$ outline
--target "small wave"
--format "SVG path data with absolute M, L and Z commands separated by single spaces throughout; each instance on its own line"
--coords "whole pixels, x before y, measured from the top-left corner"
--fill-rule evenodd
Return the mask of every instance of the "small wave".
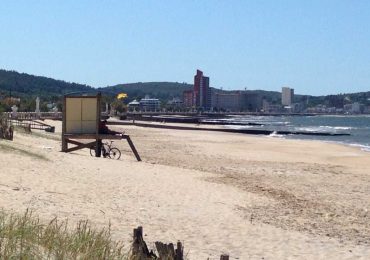
M 354 128 L 352 127 L 348 127 L 336 126 L 338 127 L 333 127 L 334 129 L 341 130 L 350 130 Z
M 279 134 L 278 135 L 276 131 L 273 132 L 267 136 L 271 137 L 280 138 L 284 137 L 284 135 Z
M 343 130 L 349 130 L 353 129 L 353 127 L 343 126 L 320 126 L 318 127 L 328 129 Z
M 323 132 L 323 127 L 296 127 L 295 130 L 299 131 L 314 132 Z
M 315 132 L 325 132 L 329 131 L 344 130 L 350 130 L 354 129 L 353 127 L 335 126 L 320 126 L 314 127 L 316 126 L 312 126 L 310 127 L 298 127 L 295 129 L 300 131 Z
M 224 127 L 232 129 L 240 130 L 252 128 L 255 126 L 252 125 L 224 125 Z
M 358 144 L 351 143 L 350 145 L 349 143 L 349 146 L 356 147 L 360 148 L 362 151 L 370 152 L 370 145 L 366 145 Z

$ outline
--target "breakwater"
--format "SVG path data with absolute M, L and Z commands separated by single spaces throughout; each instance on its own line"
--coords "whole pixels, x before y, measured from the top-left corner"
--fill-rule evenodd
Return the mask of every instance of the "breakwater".
M 337 136 L 350 135 L 347 133 L 343 133 L 321 132 L 317 132 L 295 131 L 277 131 L 258 129 L 241 129 L 219 128 L 211 128 L 195 126 L 182 126 L 174 125 L 158 124 L 138 122 L 130 122 L 117 121 L 113 122 L 109 122 L 108 125 L 133 125 L 141 127 L 159 128 L 164 129 L 185 130 L 208 131 L 224 132 L 231 133 L 251 134 L 254 135 L 269 135 L 273 134 L 282 135 L 307 135 L 328 136 Z

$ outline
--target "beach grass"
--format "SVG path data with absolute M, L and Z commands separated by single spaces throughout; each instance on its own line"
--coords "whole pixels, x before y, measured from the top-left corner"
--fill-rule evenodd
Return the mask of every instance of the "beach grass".
M 31 211 L 27 210 L 23 215 L 11 214 L 0 211 L 0 259 L 98 259 L 134 259 L 128 253 L 123 251 L 123 243 L 114 241 L 111 236 L 110 230 L 110 226 L 99 230 L 92 228 L 88 221 L 79 221 L 74 228 L 69 228 L 67 221 L 60 221 L 56 218 L 52 219 L 48 224 L 42 224 L 39 218 L 34 216 Z

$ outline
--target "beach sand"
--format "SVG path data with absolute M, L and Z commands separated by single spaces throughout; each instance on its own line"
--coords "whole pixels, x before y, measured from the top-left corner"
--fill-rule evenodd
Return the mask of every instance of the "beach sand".
M 125 241 L 129 248 L 133 228 L 144 226 L 145 239 L 152 249 L 154 241 L 175 242 L 180 239 L 184 244 L 188 259 L 218 259 L 222 253 L 230 254 L 230 259 L 368 259 L 370 255 L 370 162 L 370 153 L 352 147 L 315 141 L 289 140 L 260 136 L 214 132 L 156 129 L 131 126 L 113 127 L 117 130 L 124 130 L 131 136 L 143 161 L 138 163 L 124 140 L 113 143 L 122 150 L 123 156 L 118 161 L 92 157 L 86 149 L 71 153 L 61 153 L 60 122 L 48 121 L 57 126 L 55 135 L 34 130 L 32 135 L 16 132 L 13 142 L 0 140 L 0 207 L 6 211 L 23 213 L 27 208 L 32 210 L 47 222 L 55 216 L 74 222 L 81 219 L 88 219 L 97 227 L 111 225 L 114 238 Z

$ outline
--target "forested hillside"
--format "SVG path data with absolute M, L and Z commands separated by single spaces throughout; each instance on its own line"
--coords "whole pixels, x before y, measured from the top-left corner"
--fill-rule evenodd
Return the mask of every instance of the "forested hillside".
M 89 91 L 94 89 L 86 85 L 66 82 L 61 80 L 57 80 L 50 78 L 38 76 L 31 75 L 24 73 L 20 73 L 13 71 L 0 70 L 0 93 L 2 96 L 6 95 L 10 95 L 10 91 L 14 96 L 24 97 L 22 96 L 38 96 L 42 97 L 59 96 L 63 95 L 70 92 L 81 91 Z
M 91 87 L 86 85 L 74 83 L 70 83 L 60 80 L 44 77 L 31 75 L 24 73 L 20 73 L 13 71 L 0 70 L 0 111 L 9 111 L 11 103 L 9 100 L 10 97 L 22 99 L 19 105 L 20 107 L 20 111 L 33 111 L 35 108 L 35 100 L 36 96 L 40 97 L 42 101 L 41 104 L 43 109 L 45 107 L 47 102 L 53 102 L 60 105 L 62 96 L 67 93 L 82 91 L 96 91 Z

